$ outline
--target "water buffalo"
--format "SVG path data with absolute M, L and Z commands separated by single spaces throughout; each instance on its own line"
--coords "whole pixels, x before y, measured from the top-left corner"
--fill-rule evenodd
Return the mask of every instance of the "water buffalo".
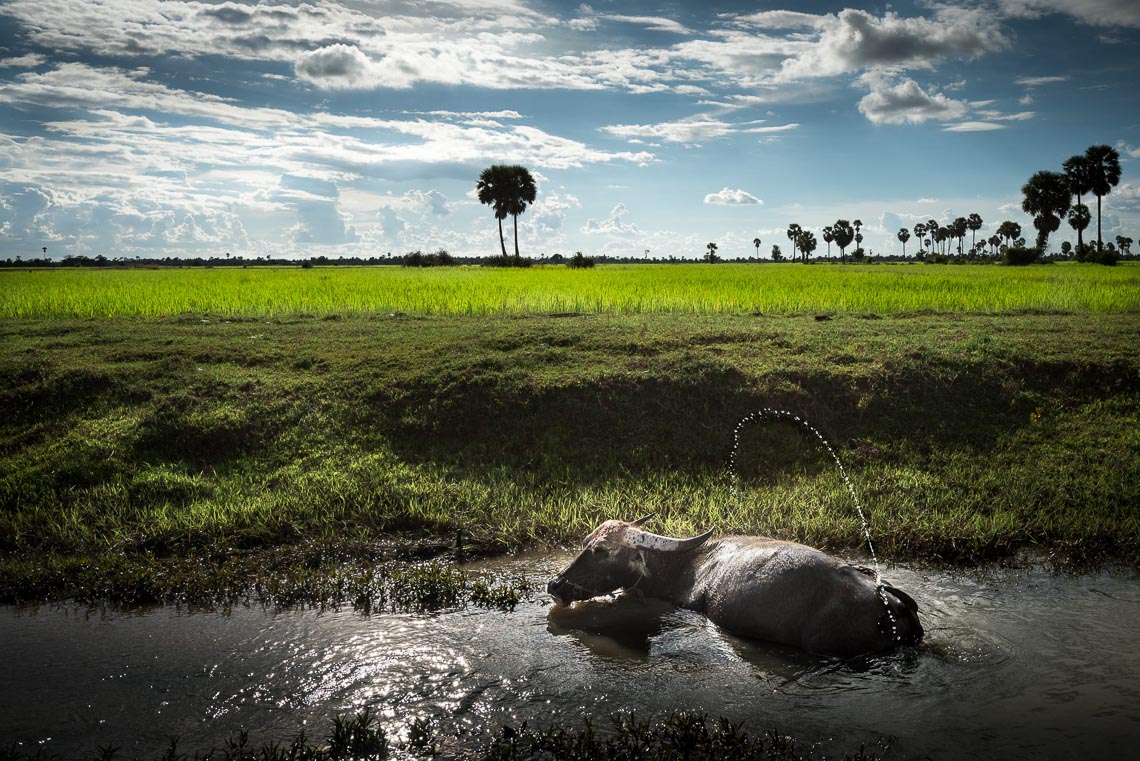
M 631 522 L 607 520 L 586 538 L 582 552 L 548 584 L 548 591 L 560 606 L 621 590 L 663 600 L 703 614 L 722 628 L 737 635 L 795 646 L 813 653 L 846 657 L 921 642 L 923 631 L 913 599 L 893 587 L 877 583 L 873 573 L 842 562 L 806 545 L 762 537 L 731 536 L 711 541 L 712 531 L 689 539 L 676 539 L 654 534 L 640 528 L 652 515 Z

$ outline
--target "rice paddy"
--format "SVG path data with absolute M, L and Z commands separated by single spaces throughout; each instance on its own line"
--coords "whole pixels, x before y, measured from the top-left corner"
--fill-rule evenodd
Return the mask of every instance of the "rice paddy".
M 1140 311 L 1140 266 L 1107 267 L 1067 263 L 1035 267 L 889 265 L 807 266 L 800 264 L 756 264 L 616 265 L 574 270 L 559 266 L 507 269 L 466 266 L 428 269 L 392 267 L 281 267 L 188 269 L 27 270 L 0 272 L 0 318 L 153 317 L 190 313 L 250 316 L 403 313 L 414 315 L 496 315 L 558 313 L 665 314 L 791 314 L 817 312 L 896 314 L 916 313 L 1006 313 L 1032 311 L 1108 314 Z

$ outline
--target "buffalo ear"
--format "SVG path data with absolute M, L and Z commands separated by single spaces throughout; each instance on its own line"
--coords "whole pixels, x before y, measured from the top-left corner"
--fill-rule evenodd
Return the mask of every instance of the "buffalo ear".
M 642 517 L 628 524 L 635 527 L 640 526 L 647 522 L 655 516 L 657 512 L 653 512 Z

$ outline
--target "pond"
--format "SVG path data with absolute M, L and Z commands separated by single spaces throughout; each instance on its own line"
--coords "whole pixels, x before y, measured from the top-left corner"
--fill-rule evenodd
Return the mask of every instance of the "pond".
M 598 725 L 618 710 L 646 718 L 684 709 L 731 718 L 758 732 L 775 729 L 832 750 L 850 749 L 896 735 L 894 758 L 1123 758 L 1140 746 L 1140 589 L 1136 570 L 1060 577 L 1040 568 L 954 573 L 896 565 L 884 572 L 887 579 L 917 599 L 928 637 L 920 647 L 846 663 L 732 637 L 695 614 L 654 603 L 617 601 L 555 610 L 541 596 L 509 613 L 471 609 L 424 615 L 242 608 L 210 613 L 161 608 L 130 611 L 51 606 L 0 608 L 0 639 L 7 657 L 0 696 L 0 741 L 34 751 L 39 746 L 68 758 L 93 755 L 98 745 L 121 745 L 120 757 L 155 757 L 178 735 L 181 751 L 205 750 L 246 728 L 255 744 L 292 739 L 303 726 L 311 739 L 323 737 L 335 715 L 370 706 L 393 736 L 404 737 L 414 718 L 428 718 L 440 736 L 464 736 L 526 721 L 543 726 L 594 716 Z M 568 553 L 527 554 L 471 565 L 474 571 L 530 576 L 542 582 L 568 561 Z

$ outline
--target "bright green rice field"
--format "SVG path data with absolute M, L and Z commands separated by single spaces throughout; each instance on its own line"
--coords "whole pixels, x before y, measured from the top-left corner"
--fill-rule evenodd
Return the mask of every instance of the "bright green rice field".
M 876 314 L 1046 312 L 1120 313 L 1140 312 L 1140 266 L 1109 267 L 1069 263 L 1034 267 L 888 265 L 804 266 L 799 264 L 607 265 L 585 271 L 550 265 L 528 269 L 495 269 L 468 266 L 432 269 L 380 267 L 209 269 L 0 271 L 0 318 L 159 316 L 190 312 L 251 316 L 297 314 L 359 314 L 400 312 L 418 315 L 480 315 L 544 313 L 677 314 L 843 312 Z

